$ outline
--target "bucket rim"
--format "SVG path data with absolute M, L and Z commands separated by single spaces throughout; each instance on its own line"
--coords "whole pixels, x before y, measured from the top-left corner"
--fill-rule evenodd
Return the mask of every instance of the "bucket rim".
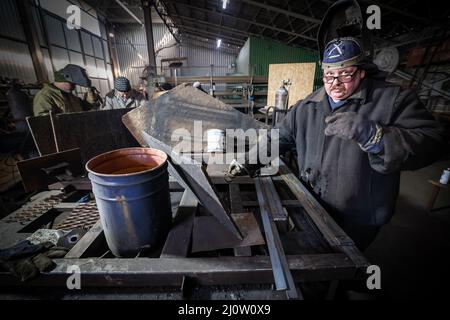
M 92 158 L 85 164 L 85 168 L 87 172 L 96 176 L 105 177 L 127 177 L 136 175 L 140 175 L 146 173 L 157 170 L 167 164 L 168 159 L 168 155 L 163 151 L 155 148 L 145 147 L 130 147 L 128 148 L 122 148 L 106 152 L 98 155 Z M 150 150 L 155 151 L 163 157 L 164 161 L 159 165 L 146 170 L 131 173 L 119 174 L 111 174 L 99 173 L 89 168 L 89 164 L 90 166 L 96 160 L 101 157 L 106 157 L 110 154 L 116 153 L 120 151 L 128 151 L 134 150 L 138 151 L 139 150 Z M 109 160 L 114 159 L 113 157 Z

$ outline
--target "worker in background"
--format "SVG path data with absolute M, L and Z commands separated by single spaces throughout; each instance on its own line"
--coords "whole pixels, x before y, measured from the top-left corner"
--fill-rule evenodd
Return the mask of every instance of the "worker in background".
M 275 128 L 279 130 L 279 138 L 280 154 L 293 148 L 297 149 L 300 178 L 310 189 L 333 218 L 354 241 L 362 251 L 373 241 L 381 226 L 387 223 L 393 215 L 399 190 L 400 171 L 418 169 L 426 166 L 438 159 L 443 150 L 448 150 L 445 142 L 443 130 L 424 106 L 412 90 L 404 90 L 377 77 L 378 73 L 374 64 L 364 59 L 362 45 L 358 38 L 336 38 L 325 46 L 322 64 L 324 86 L 293 106 L 284 119 Z M 261 164 L 240 163 L 233 161 L 229 168 L 229 172 L 232 176 L 248 174 L 257 175 Z M 260 144 L 261 149 L 269 146 Z M 255 147 L 249 152 L 257 152 Z
M 105 102 L 104 110 L 140 107 L 138 106 L 144 105 L 146 101 L 145 97 L 142 93 L 131 88 L 131 85 L 129 81 L 126 77 L 117 77 L 114 84 L 114 89 L 106 95 Z
M 96 99 L 97 99 L 96 94 L 91 87 L 91 82 L 84 69 L 77 65 L 69 64 L 62 69 L 55 72 L 54 75 L 54 83 L 44 83 L 43 88 L 39 91 L 36 94 L 33 101 L 33 112 L 35 116 L 48 114 L 51 110 L 52 113 L 67 113 L 87 111 L 92 109 Z M 88 93 L 83 100 L 73 94 L 72 91 L 75 89 L 76 85 L 89 88 Z

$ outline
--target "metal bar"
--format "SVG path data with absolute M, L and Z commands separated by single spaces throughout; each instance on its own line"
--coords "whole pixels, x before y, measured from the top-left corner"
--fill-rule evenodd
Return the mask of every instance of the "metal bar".
M 51 272 L 43 274 L 25 284 L 7 272 L 0 272 L 0 287 L 13 286 L 65 287 L 69 274 L 67 269 L 71 266 L 76 266 L 80 268 L 81 274 L 81 287 L 131 287 L 168 286 L 172 285 L 179 286 L 185 276 L 197 280 L 199 285 L 219 285 L 265 283 L 273 283 L 273 275 L 269 256 L 255 256 L 251 257 L 189 258 L 149 258 L 127 259 L 95 259 L 91 258 L 79 259 L 55 259 L 56 266 Z M 314 254 L 312 255 L 297 255 L 288 257 L 289 268 L 293 271 L 297 281 L 323 281 L 341 279 L 352 279 L 358 276 L 358 271 L 348 258 L 343 254 Z
M 281 32 L 293 35 L 297 35 L 302 38 L 312 41 L 316 42 L 316 39 L 312 37 L 306 36 L 293 32 L 275 27 L 266 25 L 267 24 L 260 23 L 246 19 L 233 16 L 233 15 L 226 14 L 219 12 L 207 9 L 205 9 L 194 6 L 184 3 L 176 2 L 177 5 L 183 6 L 189 8 L 194 9 L 197 11 L 213 14 L 214 14 L 232 19 L 241 21 L 247 23 Z M 166 0 L 166 2 L 174 2 L 176 1 L 170 0 Z
M 104 235 L 100 220 L 98 220 L 94 225 L 75 245 L 65 256 L 65 260 L 70 262 L 70 259 L 77 259 L 85 257 L 88 251 L 95 249 L 94 247 L 105 241 Z
M 240 189 L 238 184 L 230 184 L 229 186 L 230 202 L 231 212 L 235 214 L 241 214 L 244 212 L 244 208 L 242 204 L 242 200 L 240 194 Z M 247 246 L 249 247 L 240 247 L 234 248 L 234 255 L 237 256 L 251 256 L 251 247 Z
M 352 240 L 337 224 L 294 174 L 288 170 L 282 159 L 280 163 L 279 173 L 298 200 L 302 202 L 303 207 L 308 215 L 314 222 L 322 234 L 329 245 L 333 248 L 347 254 L 352 261 L 358 266 L 367 266 L 368 262 L 357 248 Z
M 207 31 L 203 30 L 200 30 L 197 28 L 183 25 L 181 28 L 182 29 L 190 30 L 192 33 L 192 30 L 196 34 L 200 36 L 204 36 L 204 34 L 208 34 L 217 37 L 219 36 L 225 39 L 229 39 L 235 41 L 236 41 L 236 43 L 241 45 L 245 43 L 245 40 L 243 39 L 238 38 L 230 36 L 223 35 L 212 32 Z
M 297 292 L 295 285 L 281 242 L 280 238 L 272 217 L 271 204 L 269 201 L 269 197 L 266 192 L 265 187 L 268 177 L 263 177 L 261 178 L 255 178 L 255 184 L 257 195 L 260 205 L 261 216 L 263 224 L 272 267 L 277 290 L 286 290 L 287 297 L 291 299 L 303 299 L 301 292 Z
M 247 83 L 251 80 L 249 76 L 215 76 L 214 79 L 216 83 Z M 182 76 L 177 78 L 179 82 L 191 83 L 197 81 L 202 83 L 206 83 L 210 81 L 210 77 L 206 76 Z M 267 77 L 261 76 L 255 76 L 253 79 L 253 83 L 256 84 L 267 83 Z M 167 77 L 166 82 L 170 83 L 174 83 L 174 77 Z
M 156 67 L 157 67 L 156 63 L 153 34 L 151 14 L 151 7 L 153 4 L 153 0 L 143 0 L 142 3 L 143 10 L 144 16 L 144 24 L 147 42 L 148 60 L 149 58 L 148 62 L 149 66 L 154 68 L 154 71 L 156 75 Z
M 49 111 L 49 115 L 51 124 L 52 132 L 54 141 L 55 143 L 56 151 L 58 154 L 60 150 L 59 147 L 56 132 L 55 128 L 55 124 L 54 115 L 52 111 Z
M 288 217 L 287 212 L 283 209 L 281 200 L 272 181 L 270 177 L 264 179 L 264 186 L 266 193 L 269 198 L 272 210 L 271 211 L 273 220 L 277 227 L 279 232 L 286 232 L 288 228 Z
M 161 1 L 157 0 L 155 1 L 154 2 L 154 8 L 157 13 L 166 26 L 169 30 L 172 35 L 178 44 L 179 42 L 180 44 L 180 40 L 177 33 L 172 26 L 169 25 L 167 17 L 163 13 L 168 11 L 167 10 L 164 3 Z
M 216 24 L 211 23 L 204 21 L 180 15 L 172 15 L 172 17 L 178 18 L 189 21 L 206 25 L 211 27 L 216 28 L 221 30 L 230 31 L 230 33 L 242 36 L 244 34 L 248 35 L 252 35 L 256 37 L 260 37 L 260 34 L 257 34 L 246 31 L 228 27 L 224 26 L 219 26 Z
M 197 209 L 198 201 L 194 194 L 190 190 L 185 190 L 179 205 L 174 221 L 173 226 L 168 236 L 162 251 L 160 258 L 186 257 L 188 253 L 190 244 L 195 213 Z
M 110 57 L 111 57 L 113 74 L 114 78 L 116 78 L 120 76 L 120 66 L 118 58 L 117 50 L 115 40 L 115 36 L 111 27 L 109 23 L 106 23 L 107 33 L 107 40 Z M 112 34 L 114 37 L 109 36 Z
M 121 6 L 125 11 L 143 27 L 144 27 L 144 23 L 127 7 L 119 0 L 115 0 L 115 2 Z
M 302 14 L 298 13 L 272 6 L 262 3 L 250 0 L 241 0 L 242 2 L 247 3 L 254 6 L 263 8 L 273 12 L 281 13 L 287 15 L 285 16 L 290 16 L 296 18 L 306 21 L 311 22 L 318 24 L 322 21 L 321 20 L 309 17 Z
M 284 207 L 301 207 L 301 202 L 297 200 L 281 200 L 281 205 Z M 259 206 L 259 202 L 257 201 L 253 201 L 249 200 L 251 201 L 242 201 L 242 205 L 245 207 L 257 207 Z

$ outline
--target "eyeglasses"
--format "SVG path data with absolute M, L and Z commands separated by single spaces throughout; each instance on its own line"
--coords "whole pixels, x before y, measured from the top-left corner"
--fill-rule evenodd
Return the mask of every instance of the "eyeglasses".
M 359 70 L 356 70 L 354 73 L 347 75 L 332 76 L 328 76 L 324 75 L 323 78 L 324 83 L 331 84 L 333 83 L 335 79 L 342 83 L 348 83 L 352 81 L 355 75 Z

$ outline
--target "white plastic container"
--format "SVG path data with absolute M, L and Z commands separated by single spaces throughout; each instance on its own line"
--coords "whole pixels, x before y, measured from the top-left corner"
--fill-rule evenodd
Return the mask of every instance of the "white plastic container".
M 446 168 L 448 169 L 443 170 L 443 172 L 439 181 L 442 184 L 448 184 L 450 180 L 450 168 Z
M 208 153 L 213 152 L 225 152 L 225 132 L 224 130 L 216 129 L 211 129 L 207 131 L 207 151 Z

